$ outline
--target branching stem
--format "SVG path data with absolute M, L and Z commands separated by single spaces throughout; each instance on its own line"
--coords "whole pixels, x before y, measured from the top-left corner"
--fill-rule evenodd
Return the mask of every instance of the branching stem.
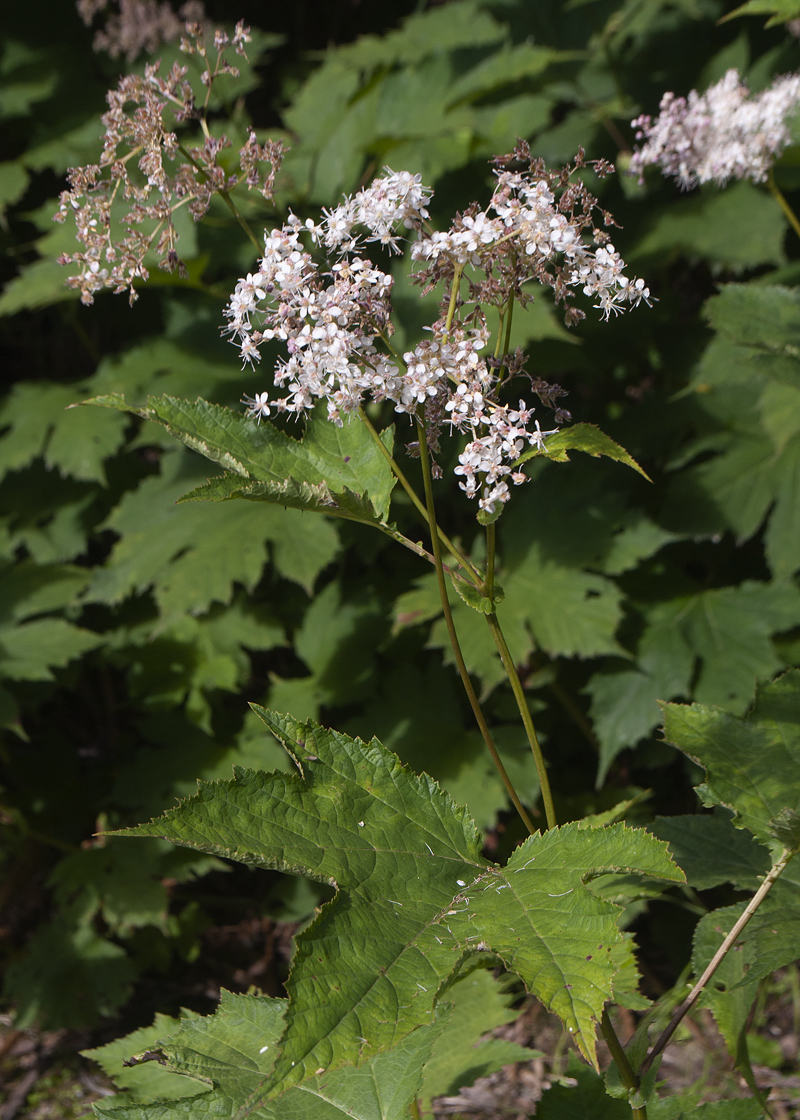
M 697 1000 L 705 987 L 756 911 L 795 853 L 794 849 L 784 849 L 779 859 L 767 875 L 739 918 L 723 941 L 707 967 L 689 994 L 678 1007 L 654 1046 L 643 1062 L 639 1074 L 644 1075 L 650 1067 L 654 1059 L 663 1051 L 680 1022 Z
M 417 427 L 429 526 L 439 592 L 447 630 L 457 667 L 471 707 L 482 736 L 511 801 L 531 835 L 537 830 L 521 802 L 507 773 L 494 743 L 465 663 L 456 632 L 450 608 L 447 588 L 441 554 L 441 543 L 439 537 L 433 494 L 432 476 L 424 423 L 417 417 Z
M 389 451 L 363 408 L 359 408 L 359 416 L 376 445 L 386 460 L 396 478 L 411 500 L 425 524 L 429 527 L 427 510 L 399 465 Z M 477 586 L 481 583 L 480 575 L 472 564 L 454 544 L 441 528 L 437 526 L 439 539 L 455 559 L 468 573 L 473 583 Z
M 237 208 L 228 191 L 223 188 L 216 191 L 229 209 L 259 254 L 263 254 L 263 247 L 258 241 L 248 224 Z M 207 174 L 182 144 L 178 144 L 178 149 L 193 167 L 207 179 Z

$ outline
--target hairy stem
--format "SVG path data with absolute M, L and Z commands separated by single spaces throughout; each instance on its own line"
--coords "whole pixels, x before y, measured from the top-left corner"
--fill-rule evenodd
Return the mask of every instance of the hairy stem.
M 601 1030 L 623 1083 L 627 1089 L 634 1091 L 639 1089 L 640 1081 L 633 1069 L 615 1031 L 607 1010 L 604 1007 L 601 1018 Z M 631 1109 L 633 1120 L 647 1120 L 646 1106 Z
M 557 822 L 552 795 L 543 755 L 518 673 L 495 612 L 486 615 L 488 624 L 510 683 L 532 752 L 537 770 L 548 829 L 556 827 Z
M 773 170 L 770 169 L 767 182 L 769 191 L 777 202 L 796 234 L 800 237 L 800 222 L 775 181 Z
M 465 663 L 456 632 L 450 608 L 444 571 L 433 494 L 432 476 L 424 423 L 417 417 L 417 426 L 428 519 L 439 593 L 449 638 L 458 670 L 471 707 L 482 736 L 511 801 L 531 835 L 537 830 L 523 806 L 507 773 L 494 743 Z
M 391 454 L 364 410 L 360 406 L 359 415 L 367 430 L 386 460 L 396 478 L 411 500 L 425 524 L 429 527 L 427 510 L 397 462 Z M 467 571 L 474 584 L 478 586 L 481 581 L 480 575 L 472 564 L 454 544 L 441 528 L 437 526 L 438 534 L 440 540 L 458 563 Z
M 794 849 L 784 849 L 779 859 L 767 875 L 759 888 L 720 946 L 707 967 L 689 994 L 678 1007 L 654 1046 L 642 1064 L 640 1074 L 646 1073 L 655 1058 L 663 1051 L 680 1022 L 695 1003 L 709 981 L 785 868 L 795 853 Z

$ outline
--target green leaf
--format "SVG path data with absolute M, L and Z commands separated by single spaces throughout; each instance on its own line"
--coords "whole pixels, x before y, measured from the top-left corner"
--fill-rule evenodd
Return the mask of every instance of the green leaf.
M 533 1059 L 540 1053 L 505 1039 L 482 1037 L 495 1028 L 513 1020 L 518 1013 L 508 1007 L 513 997 L 509 992 L 508 979 L 497 981 L 488 969 L 477 967 L 461 977 L 443 993 L 442 999 L 453 1006 L 442 1033 L 434 1044 L 430 1061 L 425 1066 L 423 1082 L 419 1097 L 422 1110 L 429 1111 L 432 1098 L 443 1095 L 454 1096 L 463 1086 L 472 1084 L 480 1077 L 485 1077 L 509 1064 Z
M 74 604 L 85 587 L 90 577 L 86 569 L 71 565 L 39 565 L 29 561 L 24 561 L 0 570 L 0 619 L 24 619 L 36 614 L 54 611 Z
M 26 622 L 16 626 L 0 626 L 0 676 L 18 680 L 44 681 L 53 680 L 52 669 L 62 668 L 74 659 L 103 644 L 104 639 L 98 635 L 73 625 L 64 619 L 56 618 L 45 618 Z
M 704 312 L 713 328 L 737 343 L 763 353 L 783 355 L 796 361 L 800 358 L 800 292 L 796 289 L 772 285 L 724 284 L 718 294 L 709 299 L 704 306 Z
M 674 621 L 687 644 L 702 660 L 693 695 L 698 702 L 720 705 L 736 712 L 743 712 L 752 698 L 756 681 L 771 676 L 783 666 L 769 637 L 777 631 L 788 630 L 800 621 L 800 594 L 792 584 L 747 581 L 736 587 L 714 589 L 670 604 L 674 613 Z
M 111 422 L 104 421 L 101 413 L 69 408 L 82 396 L 82 388 L 38 382 L 17 384 L 4 404 L 0 416 L 0 425 L 10 428 L 0 441 L 0 465 L 8 470 L 15 470 L 25 466 L 41 455 L 49 469 L 55 468 L 64 476 L 106 484 L 104 461 L 118 450 L 124 441 L 125 419 L 121 417 L 108 418 Z
M 787 222 L 768 194 L 750 182 L 740 181 L 730 185 L 723 191 L 713 186 L 700 188 L 685 199 L 672 199 L 653 219 L 633 252 L 625 256 L 631 263 L 643 268 L 648 259 L 655 256 L 673 259 L 681 253 L 692 259 L 702 258 L 737 272 L 766 264 L 781 265 L 785 260 L 783 244 Z M 730 231 L 733 227 L 740 231 L 741 237 L 731 238 Z
M 593 424 L 579 423 L 560 430 L 553 435 L 547 437 L 545 450 L 532 449 L 519 457 L 519 463 L 543 455 L 557 462 L 565 462 L 569 460 L 568 450 L 578 450 L 595 457 L 604 456 L 631 467 L 649 481 L 649 477 L 624 448 L 619 445 Z
M 219 1009 L 212 1016 L 194 1017 L 184 1021 L 169 1039 L 170 1068 L 201 1081 L 212 1082 L 223 1096 L 236 1103 L 241 1102 L 257 1091 L 275 1064 L 286 1008 L 286 1000 L 254 995 L 241 995 L 222 990 Z
M 681 617 L 672 604 L 660 604 L 650 610 L 648 624 L 640 640 L 637 655 L 637 667 L 616 672 L 594 674 L 585 690 L 592 698 L 591 717 L 600 745 L 597 785 L 602 786 L 612 762 L 623 749 L 633 746 L 651 733 L 661 720 L 657 701 L 688 694 L 695 660 L 694 652 L 676 624 L 676 617 Z
M 673 858 L 686 874 L 688 884 L 698 890 L 706 890 L 730 881 L 737 889 L 756 891 L 770 866 L 768 853 L 747 834 L 735 828 L 726 816 L 718 813 L 714 815 L 687 815 L 676 817 L 657 817 L 648 829 L 661 839 L 668 842 Z
M 239 496 L 366 521 L 385 522 L 395 478 L 381 453 L 377 449 L 364 426 L 354 419 L 339 428 L 323 418 L 309 419 L 303 442 L 296 441 L 266 422 L 260 424 L 234 411 L 203 401 L 186 401 L 171 397 L 149 398 L 146 408 L 129 407 L 118 394 L 87 402 L 132 412 L 160 424 L 173 436 L 230 472 L 185 497 L 220 501 Z
M 37 1022 L 41 1025 L 57 1024 L 61 1027 L 80 1027 L 92 1025 L 102 1016 L 114 1016 L 128 997 L 134 974 L 133 965 L 122 947 L 98 935 L 90 922 L 82 922 L 68 911 L 37 929 L 28 941 L 23 955 L 10 962 L 4 982 L 4 994 L 16 1007 L 15 1025 L 22 1030 Z
M 677 882 L 682 877 L 665 854 L 665 846 L 643 831 L 617 826 L 583 831 L 575 824 L 527 839 L 504 868 L 486 864 L 479 854 L 479 838 L 472 822 L 426 776 L 415 777 L 374 740 L 368 744 L 256 708 L 291 753 L 302 773 L 294 777 L 237 770 L 233 782 L 201 786 L 196 798 L 127 835 L 159 835 L 185 845 L 260 866 L 285 869 L 336 885 L 340 892 L 299 940 L 289 987 L 290 1007 L 282 1054 L 270 1083 L 271 1092 L 309 1076 L 316 1070 L 358 1060 L 395 1043 L 416 1027 L 431 1022 L 437 992 L 464 955 L 488 950 L 497 954 L 546 1005 L 562 1017 L 585 1057 L 595 1061 L 594 1028 L 621 963 L 611 953 L 624 940 L 615 923 L 617 908 L 584 889 L 583 883 L 610 869 L 636 871 Z M 341 959 L 344 945 L 356 971 L 342 984 Z
M 579 1117 L 583 1120 L 630 1120 L 631 1109 L 627 1101 L 615 1099 L 607 1095 L 603 1077 L 577 1060 L 574 1055 L 570 1055 L 566 1073 L 575 1085 L 556 1084 L 545 1090 L 536 1108 L 537 1120 L 575 1120 Z
M 734 18 L 750 15 L 770 14 L 770 18 L 764 26 L 767 28 L 786 23 L 800 15 L 800 4 L 795 0 L 746 0 L 746 2 L 724 16 L 718 21 L 721 23 Z
M 385 1054 L 375 1055 L 357 1068 L 353 1066 L 309 1078 L 273 1099 L 257 1101 L 258 1120 L 394 1120 L 405 1115 L 419 1087 L 423 1067 L 430 1054 L 431 1047 L 443 1025 L 441 1021 L 416 1030 Z M 232 1099 L 224 1090 L 219 1090 L 179 1102 L 141 1107 L 116 1108 L 113 1099 L 96 1107 L 98 1114 L 114 1120 L 165 1120 L 169 1117 L 233 1117 L 236 1106 L 252 1108 L 251 1101 L 237 1094 Z M 231 1048 L 225 1026 L 221 1023 L 218 1029 L 225 1032 L 221 1039 L 210 1037 L 206 1043 L 209 1052 L 198 1056 L 200 1065 L 214 1073 L 230 1061 Z M 244 1031 L 242 1044 L 253 1048 L 253 1029 Z M 249 1059 L 241 1054 L 233 1055 L 241 1069 Z M 254 1001 L 256 997 L 239 995 L 238 1001 Z M 281 1004 L 279 1000 L 266 1001 L 262 1003 Z
M 731 951 L 726 954 L 700 998 L 700 1004 L 711 1009 L 718 1027 L 725 1040 L 729 1052 L 735 1057 L 759 983 L 759 977 L 748 975 L 748 964 L 743 947 L 748 932 L 746 927 L 743 938 L 737 943 L 736 951 Z M 703 916 L 696 928 L 693 940 L 692 964 L 695 975 L 700 976 L 741 914 L 744 904 L 716 909 Z
M 202 467 L 194 458 L 177 449 L 162 457 L 162 474 L 145 479 L 135 491 L 126 494 L 101 526 L 121 535 L 104 566 L 96 568 L 86 598 L 114 605 L 133 593 L 140 594 L 152 586 L 162 617 L 169 618 L 206 611 L 213 602 L 230 603 L 236 581 L 251 591 L 260 579 L 267 557 L 267 542 L 276 542 L 275 560 L 281 574 L 310 590 L 321 569 L 333 559 L 339 544 L 334 527 L 318 519 L 305 518 L 294 510 L 256 507 L 248 503 L 229 503 L 221 505 L 175 504 Z
M 181 1097 L 196 1095 L 207 1090 L 207 1084 L 168 1069 L 157 1060 L 146 1061 L 131 1065 L 123 1064 L 132 1058 L 150 1052 L 163 1045 L 179 1030 L 182 1021 L 159 1013 L 151 1026 L 140 1028 L 123 1037 L 96 1048 L 82 1051 L 82 1055 L 98 1063 L 115 1085 L 136 1101 L 174 1100 Z M 182 1011 L 182 1017 L 191 1017 L 193 1013 Z M 228 994 L 222 990 L 222 997 Z
M 775 849 L 771 823 L 784 809 L 800 809 L 800 670 L 791 670 L 770 684 L 758 686 L 754 705 L 745 718 L 699 704 L 689 706 L 663 704 L 665 738 L 706 770 L 706 781 L 697 791 L 706 805 L 720 804 L 734 810 L 736 827 L 747 828 L 758 840 Z
M 766 1115 L 758 1099 L 731 1099 L 702 1103 L 698 1103 L 696 1092 L 690 1091 L 684 1094 L 648 1100 L 647 1105 L 648 1117 L 654 1120 L 719 1120 L 765 1120 Z
M 450 574 L 451 583 L 463 602 L 480 613 L 487 615 L 494 612 L 497 604 L 501 603 L 506 596 L 500 585 L 494 584 L 492 598 L 489 598 L 481 593 L 480 589 L 451 569 Z
M 785 808 L 770 822 L 771 835 L 786 849 L 796 851 L 800 850 L 800 816 L 795 809 Z
M 10 206 L 17 202 L 26 191 L 30 177 L 21 162 L 17 160 L 13 161 L 0 162 L 0 215 Z
M 546 544 L 534 539 L 523 561 L 503 578 L 506 596 L 500 618 L 502 625 L 509 616 L 519 622 L 526 620 L 537 646 L 551 655 L 589 657 L 609 653 L 623 653 L 614 636 L 621 615 L 621 595 L 616 586 L 604 577 L 566 566 L 547 556 Z M 512 652 L 517 658 L 520 650 L 512 645 Z

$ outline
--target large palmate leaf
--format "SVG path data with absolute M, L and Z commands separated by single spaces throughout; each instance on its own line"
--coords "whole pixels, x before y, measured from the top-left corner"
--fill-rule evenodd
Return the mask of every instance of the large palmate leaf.
M 338 886 L 338 895 L 299 939 L 289 986 L 290 1006 L 281 1057 L 266 1088 L 272 1094 L 313 1074 L 394 1046 L 417 1026 L 432 1022 L 438 991 L 466 955 L 494 951 L 548 1007 L 560 1015 L 585 1057 L 595 1062 L 594 1030 L 604 1003 L 613 994 L 616 972 L 630 959 L 630 947 L 616 927 L 618 908 L 584 889 L 585 882 L 606 870 L 627 869 L 674 881 L 682 879 L 661 842 L 646 833 L 621 826 L 582 831 L 576 824 L 528 838 L 504 868 L 489 864 L 480 856 L 480 840 L 472 821 L 429 778 L 412 774 L 375 740 L 368 744 L 316 726 L 256 709 L 294 757 L 301 774 L 292 776 L 236 770 L 233 782 L 202 784 L 197 796 L 149 824 L 127 831 L 127 835 L 153 835 L 252 864 L 297 872 Z
M 756 680 L 768 678 L 784 666 L 770 637 L 800 622 L 800 595 L 792 584 L 747 581 L 737 587 L 715 588 L 644 607 L 646 624 L 638 644 L 635 667 L 622 667 L 613 673 L 595 673 L 585 690 L 592 696 L 591 715 L 600 744 L 598 783 L 602 783 L 615 756 L 652 733 L 659 722 L 658 702 L 693 695 L 698 701 L 719 705 L 738 714 L 744 712 L 753 696 Z
M 394 1120 L 405 1115 L 419 1088 L 423 1067 L 448 1015 L 411 1033 L 388 1053 L 375 1055 L 358 1068 L 351 1066 L 327 1073 L 323 1070 L 271 1100 L 258 1100 L 258 1088 L 273 1067 L 286 1001 L 251 995 L 234 995 L 223 991 L 221 1007 L 213 1017 L 185 1019 L 176 1030 L 169 1024 L 160 1047 L 170 1069 L 182 1073 L 188 1086 L 197 1089 L 199 1079 L 215 1084 L 213 1091 L 157 1103 L 121 1105 L 119 1096 L 97 1105 L 96 1112 L 113 1120 L 165 1120 L 169 1117 L 254 1117 L 258 1120 Z
M 286 578 L 296 581 L 310 591 L 320 570 L 333 559 L 339 544 L 335 528 L 319 519 L 305 518 L 297 511 L 232 503 L 208 508 L 193 504 L 176 504 L 187 487 L 203 476 L 198 471 L 199 461 L 178 447 L 162 457 L 161 474 L 144 479 L 136 490 L 125 495 L 101 527 L 113 530 L 121 536 L 103 567 L 96 567 L 87 598 L 114 605 L 132 594 L 140 594 L 152 586 L 162 617 L 174 618 L 207 610 L 211 602 L 230 602 L 235 581 L 252 590 L 260 578 L 267 558 L 267 544 L 271 543 L 276 569 Z
M 383 522 L 387 517 L 394 476 L 363 424 L 354 419 L 339 428 L 325 419 L 309 420 L 303 441 L 295 440 L 267 422 L 257 423 L 237 412 L 202 400 L 188 401 L 166 396 L 149 399 L 145 408 L 130 407 L 120 395 L 112 394 L 87 402 L 134 413 L 159 424 L 184 444 L 225 468 L 227 472 L 185 497 L 218 501 L 240 497 L 372 523 Z
M 758 687 L 754 706 L 744 719 L 698 703 L 690 706 L 663 704 L 665 738 L 704 768 L 707 778 L 697 791 L 706 805 L 724 805 L 734 811 L 736 826 L 748 829 L 758 840 L 774 848 L 776 843 L 774 829 L 776 820 L 784 810 L 798 810 L 800 806 L 800 670 L 791 670 L 772 683 Z

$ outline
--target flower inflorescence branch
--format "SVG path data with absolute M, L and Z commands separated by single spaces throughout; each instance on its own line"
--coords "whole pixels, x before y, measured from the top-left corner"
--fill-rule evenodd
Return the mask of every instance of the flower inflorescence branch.
M 220 28 L 213 33 L 213 48 L 209 48 L 202 23 L 188 22 L 180 49 L 200 57 L 204 65 L 200 80 L 205 89 L 200 108 L 185 65 L 176 64 L 162 77 L 159 62 L 145 65 L 144 75 L 127 74 L 107 96 L 109 111 L 101 118 L 105 128 L 102 154 L 97 164 L 71 169 L 68 175 L 70 189 L 62 193 L 55 220 L 62 222 L 73 216 L 82 250 L 59 257 L 61 264 L 78 266 L 66 283 L 80 292 L 82 303 L 91 305 L 98 290 L 128 291 L 131 304 L 137 297 L 135 282 L 148 280 L 147 255 L 156 253 L 160 269 L 186 276 L 187 269 L 179 254 L 175 214 L 184 206 L 196 222 L 206 215 L 215 192 L 229 202 L 229 193 L 242 183 L 272 200 L 275 176 L 284 157 L 282 143 L 268 140 L 261 145 L 252 129 L 238 153 L 238 168 L 232 172 L 221 165 L 220 153 L 232 144 L 226 135 L 212 136 L 206 116 L 212 84 L 223 75 L 237 76 L 239 70 L 227 59 L 230 48 L 244 58 L 250 30 L 239 21 L 232 36 Z M 199 124 L 198 142 L 181 143 L 174 127 Z M 118 209 L 127 206 L 126 212 L 118 216 Z

